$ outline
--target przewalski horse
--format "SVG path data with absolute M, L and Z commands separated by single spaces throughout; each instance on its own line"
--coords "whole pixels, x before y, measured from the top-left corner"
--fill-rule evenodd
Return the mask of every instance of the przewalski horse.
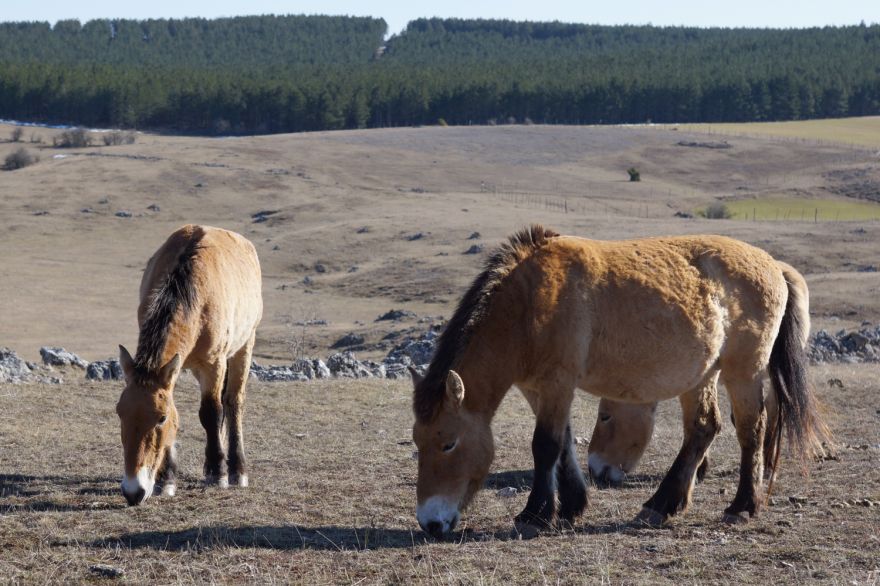
M 560 492 L 559 520 L 572 521 L 587 505 L 587 486 L 577 461 L 569 424 L 570 407 L 576 387 L 613 400 L 648 403 L 679 396 L 686 423 L 684 445 L 656 492 L 645 504 L 638 518 L 649 524 L 661 524 L 689 505 L 696 471 L 720 426 L 715 386 L 720 375 L 731 398 L 741 452 L 739 487 L 723 518 L 731 522 L 742 521 L 760 510 L 765 422 L 761 374 L 769 367 L 780 406 L 780 427 L 788 432 L 795 450 L 803 454 L 819 441 L 824 429 L 806 381 L 796 294 L 790 291 L 779 265 L 765 252 L 739 241 L 717 236 L 676 237 L 607 242 L 560 235 L 536 225 L 512 237 L 495 252 L 464 296 L 441 338 L 425 378 L 414 375 L 414 440 L 418 447 L 417 518 L 424 531 L 437 536 L 454 529 L 461 513 L 483 483 L 493 458 L 492 416 L 511 386 L 516 384 L 528 399 L 537 419 L 533 440 L 534 484 L 524 509 L 515 519 L 519 526 L 548 527 L 557 516 L 556 491 Z
M 589 456 L 588 461 L 591 476 L 599 486 L 617 486 L 622 482 L 625 475 L 633 472 L 645 451 L 653 434 L 657 403 L 641 404 L 630 404 L 603 398 L 599 403 L 597 419 L 588 449 Z M 801 347 L 806 349 L 809 339 L 810 323 L 808 286 L 802 275 L 790 265 L 781 261 L 777 261 L 791 291 L 793 302 L 792 308 L 801 326 L 799 330 Z M 776 471 L 782 434 L 777 433 L 779 414 L 775 391 L 765 385 L 765 406 L 767 413 L 767 428 L 764 445 L 764 467 L 765 477 L 773 478 Z M 708 455 L 698 469 L 697 478 L 702 480 L 708 466 Z
M 174 232 L 149 261 L 141 281 L 138 314 L 140 331 L 135 359 L 120 345 L 120 361 L 125 374 L 126 384 L 116 408 L 120 419 L 124 461 L 122 492 L 130 505 L 140 504 L 161 486 L 163 495 L 175 494 L 176 451 L 175 440 L 178 428 L 178 414 L 173 402 L 173 391 L 181 369 L 190 369 L 198 380 L 201 390 L 200 420 L 207 434 L 204 470 L 207 483 L 227 487 L 230 480 L 240 486 L 247 486 L 242 433 L 243 406 L 256 330 L 262 315 L 261 276 L 259 261 L 253 245 L 241 235 L 218 228 L 187 225 Z M 225 426 L 228 437 L 228 456 L 224 454 L 222 433 Z

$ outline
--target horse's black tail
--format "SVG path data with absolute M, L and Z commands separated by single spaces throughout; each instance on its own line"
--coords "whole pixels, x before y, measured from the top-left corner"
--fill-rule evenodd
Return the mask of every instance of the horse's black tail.
M 821 408 L 807 377 L 807 365 L 806 342 L 809 332 L 808 292 L 802 278 L 797 272 L 794 279 L 784 271 L 788 288 L 788 298 L 780 329 L 771 351 L 768 367 L 771 382 L 777 405 L 776 422 L 769 422 L 765 446 L 773 450 L 772 457 L 771 486 L 778 464 L 783 434 L 787 436 L 791 450 L 798 458 L 805 472 L 809 458 L 823 451 L 822 442 L 830 440 L 831 434 L 822 417 Z

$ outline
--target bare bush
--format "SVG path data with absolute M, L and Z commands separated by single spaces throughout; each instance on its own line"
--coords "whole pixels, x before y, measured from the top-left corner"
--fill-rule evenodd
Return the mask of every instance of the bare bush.
M 110 131 L 112 132 L 107 132 L 102 135 L 102 139 L 105 146 L 116 146 L 121 145 L 134 144 L 136 138 L 133 132 Z
M 706 207 L 700 215 L 708 219 L 731 219 L 732 214 L 727 206 L 722 202 L 714 202 Z
M 36 132 L 32 132 L 32 133 L 30 137 L 30 143 L 35 144 L 42 144 L 43 141 L 42 136 L 36 134 Z
M 23 146 L 12 153 L 8 155 L 5 159 L 4 169 L 11 171 L 23 168 L 34 164 L 39 161 L 39 158 L 28 151 Z
M 634 167 L 632 167 L 627 170 L 628 175 L 629 173 L 629 178 L 630 182 L 639 182 L 640 180 L 640 172 Z
M 60 148 L 83 148 L 91 145 L 92 139 L 88 132 L 83 128 L 72 128 L 61 133 L 53 138 L 53 146 Z
M 20 127 L 15 127 L 11 132 L 11 141 L 14 142 L 19 142 L 21 139 L 23 133 L 23 129 Z

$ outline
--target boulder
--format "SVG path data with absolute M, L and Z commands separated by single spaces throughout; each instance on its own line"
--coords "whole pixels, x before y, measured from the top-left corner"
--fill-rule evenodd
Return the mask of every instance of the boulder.
M 101 380 L 105 381 L 112 380 L 124 380 L 124 374 L 121 366 L 118 360 L 111 358 L 104 361 L 96 361 L 89 364 L 86 369 L 86 378 L 90 380 Z
M 84 369 L 87 368 L 89 363 L 76 355 L 60 347 L 40 347 L 40 353 L 44 364 L 51 366 L 73 366 Z
M 364 336 L 353 333 L 348 333 L 337 340 L 331 347 L 332 349 L 347 348 L 345 347 L 357 346 L 363 344 L 365 340 Z
M 15 383 L 28 382 L 34 380 L 34 375 L 31 369 L 24 360 L 17 355 L 14 351 L 6 347 L 0 347 L 0 383 Z
M 330 356 L 327 361 L 327 366 L 334 377 L 351 378 L 369 378 L 373 376 L 372 371 L 357 359 L 353 353 L 349 352 L 341 352 Z

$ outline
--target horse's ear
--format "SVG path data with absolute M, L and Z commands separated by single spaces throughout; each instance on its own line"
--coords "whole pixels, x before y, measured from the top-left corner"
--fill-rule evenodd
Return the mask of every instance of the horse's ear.
M 424 380 L 424 376 L 421 375 L 416 368 L 410 365 L 408 366 L 408 370 L 411 376 L 414 387 L 417 387 Z
M 456 407 L 458 407 L 463 403 L 465 391 L 464 383 L 456 371 L 450 370 L 447 377 L 446 386 L 447 395 Z
M 134 361 L 129 352 L 123 345 L 119 345 L 119 360 L 125 376 L 125 380 L 132 381 L 134 370 Z
M 159 380 L 165 388 L 170 388 L 179 373 L 181 369 L 182 362 L 179 354 L 175 354 L 173 358 L 164 366 L 160 370 L 158 374 L 159 376 Z

